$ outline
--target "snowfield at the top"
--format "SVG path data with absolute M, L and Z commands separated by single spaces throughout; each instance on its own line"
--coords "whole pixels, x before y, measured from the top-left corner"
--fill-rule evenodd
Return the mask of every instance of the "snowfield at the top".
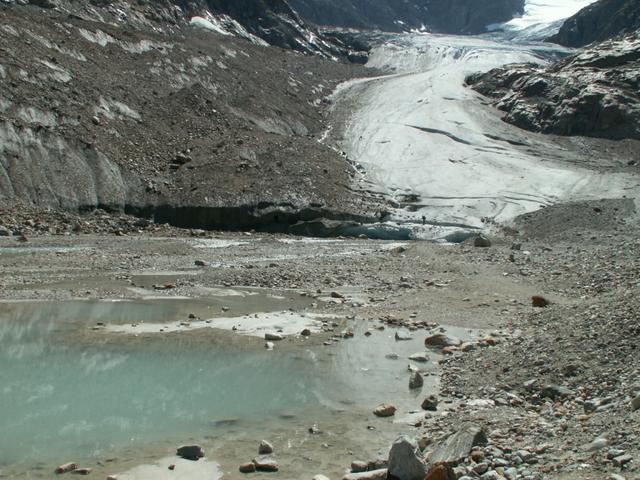
M 572 16 L 585 7 L 595 2 L 597 0 L 528 0 L 525 4 L 525 9 L 524 14 L 520 17 L 515 18 L 503 25 L 508 29 L 519 30 L 554 23 Z

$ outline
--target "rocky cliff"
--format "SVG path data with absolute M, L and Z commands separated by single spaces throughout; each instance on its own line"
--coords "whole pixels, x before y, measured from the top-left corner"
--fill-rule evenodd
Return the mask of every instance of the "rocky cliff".
M 434 32 L 471 34 L 486 32 L 486 25 L 506 21 L 523 12 L 524 0 L 489 0 L 480 4 L 473 0 L 417 0 L 410 2 L 399 0 L 289 0 L 294 9 L 304 18 L 320 25 L 401 31 L 424 28 Z
M 97 2 L 57 2 L 57 8 L 11 5 L 0 6 L 0 201 L 6 204 L 16 199 L 38 207 L 80 211 L 100 208 L 114 212 L 125 211 L 182 226 L 213 228 L 285 228 L 299 220 L 319 217 L 343 218 L 368 209 L 349 187 L 353 171 L 341 154 L 321 145 L 316 138 L 324 131 L 323 107 L 326 97 L 338 83 L 354 75 L 354 66 L 267 46 L 246 27 L 201 11 L 204 26 L 186 23 L 184 10 L 167 2 L 122 2 L 103 6 Z M 235 27 L 246 38 L 239 38 L 222 27 Z
M 618 35 L 632 32 L 640 28 L 640 3 L 636 0 L 600 0 L 585 8 L 575 15 L 566 20 L 557 34 L 549 38 L 548 41 L 571 47 L 581 47 L 593 42 L 606 40 Z
M 503 120 L 528 130 L 564 135 L 576 135 L 618 139 L 640 139 L 640 33 L 634 33 L 621 38 L 604 42 L 567 58 L 549 67 L 529 64 L 509 66 L 467 78 L 467 83 L 479 92 L 491 98 L 493 103 L 505 113 Z

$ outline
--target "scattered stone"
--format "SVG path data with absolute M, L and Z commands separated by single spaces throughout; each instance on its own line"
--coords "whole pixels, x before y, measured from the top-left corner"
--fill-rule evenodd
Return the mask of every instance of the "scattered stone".
M 313 476 L 312 480 L 330 480 L 329 478 L 321 474 L 320 474 Z
M 639 394 L 631 401 L 631 405 L 632 411 L 635 411 L 640 409 L 640 394 Z
M 274 452 L 274 448 L 272 444 L 265 440 L 261 440 L 259 447 L 258 452 L 261 455 L 266 455 L 271 454 Z
M 596 451 L 601 450 L 605 448 L 609 445 L 609 443 L 608 439 L 604 438 L 596 438 L 594 441 L 584 447 L 584 450 L 592 452 L 592 451 Z
M 627 455 L 623 455 L 613 458 L 612 462 L 614 466 L 619 467 L 621 467 L 625 465 L 633 460 L 633 458 L 631 455 L 625 454 Z
M 425 345 L 428 347 L 440 347 L 457 346 L 461 344 L 461 342 L 458 338 L 448 336 L 442 333 L 438 333 L 425 338 Z
M 263 472 L 276 472 L 279 470 L 279 466 L 273 458 L 267 456 L 265 457 L 258 457 L 253 460 L 253 462 L 255 465 L 256 471 Z
M 390 404 L 382 404 L 376 408 L 373 412 L 376 416 L 384 418 L 386 417 L 390 417 L 394 415 L 396 411 L 396 407 Z
M 62 474 L 70 472 L 78 468 L 77 464 L 72 462 L 71 462 L 61 465 L 56 468 L 54 472 L 57 474 Z
M 336 299 L 343 299 L 345 298 L 344 295 L 341 294 L 337 292 L 334 291 L 330 293 L 330 297 Z
M 256 471 L 256 466 L 253 462 L 249 462 L 240 465 L 239 468 L 240 473 L 252 473 Z
M 421 363 L 425 363 L 429 362 L 430 358 L 428 354 L 419 352 L 412 355 L 408 357 L 410 361 L 411 360 L 415 362 Z
M 424 480 L 455 480 L 456 477 L 451 467 L 446 464 L 442 463 L 431 467 Z
M 420 451 L 416 442 L 403 435 L 395 441 L 392 446 L 389 454 L 388 469 L 388 473 L 399 480 L 423 480 L 427 471 L 427 466 L 421 458 Z
M 0 236 L 12 236 L 12 231 L 5 227 L 1 226 L 0 227 Z
M 302 336 L 307 337 L 311 336 L 311 330 L 307 328 L 306 328 L 302 330 L 301 334 Z
M 207 262 L 202 260 L 197 260 L 194 262 L 196 266 L 201 267 L 207 267 L 211 265 Z
M 436 411 L 437 409 L 438 403 L 438 399 L 435 395 L 431 395 L 427 397 L 426 397 L 422 403 L 421 405 L 422 409 L 429 411 Z
M 265 344 L 265 348 L 270 351 L 274 349 L 275 345 L 273 342 L 266 342 Z
M 566 387 L 558 385 L 548 385 L 542 389 L 540 395 L 544 398 L 556 399 L 559 398 L 573 397 L 575 395 L 573 391 Z
M 395 353 L 389 353 L 391 354 L 386 354 L 385 357 L 387 359 L 393 360 L 397 360 L 399 359 L 399 355 Z
M 399 330 L 395 332 L 395 340 L 398 341 L 409 341 L 413 339 L 413 336 L 407 331 L 403 330 Z
M 492 244 L 489 238 L 488 239 L 485 235 L 479 234 L 481 235 L 476 236 L 474 240 L 474 246 L 477 247 L 482 248 L 486 248 L 491 247 Z
M 168 466 L 168 470 L 172 470 L 171 471 L 175 470 L 176 465 L 175 464 L 171 464 Z
M 467 424 L 457 432 L 446 439 L 446 441 L 433 451 L 429 459 L 430 463 L 434 464 L 441 463 L 446 463 L 450 465 L 456 465 L 468 457 L 474 446 L 486 445 L 488 440 L 485 433 L 482 428 L 474 424 Z
M 204 457 L 204 452 L 202 448 L 198 445 L 188 445 L 186 446 L 182 446 L 177 449 L 177 455 L 185 459 L 196 461 L 200 458 Z
M 284 335 L 283 335 L 279 333 L 271 333 L 267 332 L 269 333 L 265 333 L 265 340 L 270 341 L 280 341 L 284 339 L 285 338 Z
M 412 372 L 412 373 L 409 380 L 409 388 L 412 389 L 418 389 L 423 387 L 424 381 L 422 375 L 418 372 Z
M 382 469 L 358 473 L 351 473 L 344 476 L 341 480 L 387 480 L 388 472 L 386 468 Z
M 353 473 L 357 473 L 366 472 L 368 469 L 368 465 L 366 462 L 360 461 L 353 461 L 351 464 L 351 472 Z
M 84 467 L 79 467 L 81 468 L 77 468 L 71 471 L 72 474 L 83 475 L 89 475 L 93 470 L 92 468 Z
M 111 475 L 107 476 L 106 480 L 118 480 L 118 477 L 115 475 Z
M 532 302 L 532 306 L 538 308 L 542 308 L 547 307 L 550 303 L 547 299 L 543 297 L 538 295 L 535 295 L 531 297 Z

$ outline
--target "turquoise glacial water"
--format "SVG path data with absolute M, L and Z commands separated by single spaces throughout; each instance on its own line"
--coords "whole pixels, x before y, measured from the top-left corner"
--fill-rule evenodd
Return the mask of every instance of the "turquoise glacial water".
M 261 343 L 250 340 L 229 341 L 229 334 L 196 342 L 197 333 L 137 339 L 132 335 L 110 336 L 91 330 L 96 323 L 161 322 L 184 319 L 188 311 L 206 312 L 209 307 L 219 312 L 219 299 L 208 301 L 166 301 L 104 302 L 93 301 L 0 303 L 0 472 L 25 472 L 40 465 L 47 471 L 51 466 L 65 461 L 87 459 L 104 460 L 141 445 L 148 446 L 159 441 L 181 443 L 191 438 L 224 437 L 225 426 L 238 420 L 240 426 L 282 424 L 282 414 L 293 414 L 310 421 L 325 412 L 348 409 L 367 411 L 386 399 L 393 399 L 400 407 L 404 397 L 407 405 L 415 406 L 417 393 L 408 393 L 407 361 L 385 359 L 385 353 L 396 352 L 404 358 L 421 349 L 422 337 L 408 342 L 394 342 L 393 330 L 375 331 L 369 338 L 362 335 L 367 323 L 359 324 L 355 338 L 328 348 L 278 345 L 274 351 L 265 351 Z M 270 307 L 280 310 L 283 306 L 277 302 Z M 261 302 L 255 297 L 250 301 L 257 306 Z M 274 298 L 265 298 L 264 303 L 274 302 Z

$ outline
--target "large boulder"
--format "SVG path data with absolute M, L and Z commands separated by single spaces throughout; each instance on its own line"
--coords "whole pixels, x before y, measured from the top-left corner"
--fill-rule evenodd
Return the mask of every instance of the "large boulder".
M 416 442 L 406 436 L 402 436 L 395 441 L 392 446 L 389 455 L 388 472 L 399 480 L 424 480 L 427 471 L 427 467 L 424 461 L 422 460 L 420 451 Z
M 458 464 L 469 455 L 473 447 L 481 445 L 486 445 L 487 441 L 486 435 L 480 426 L 473 424 L 466 424 L 454 434 L 450 436 L 429 455 L 429 464 L 434 465 L 442 463 L 454 466 Z

